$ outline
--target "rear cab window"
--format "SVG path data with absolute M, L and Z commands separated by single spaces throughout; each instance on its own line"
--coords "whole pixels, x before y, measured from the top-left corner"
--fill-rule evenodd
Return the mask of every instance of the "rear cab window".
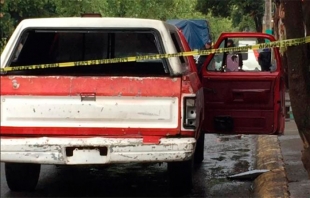
M 80 30 L 70 29 L 66 30 L 52 29 L 29 29 L 22 34 L 20 41 L 17 45 L 8 65 L 12 67 L 31 65 L 46 64 L 53 66 L 58 63 L 97 60 L 118 58 L 153 55 L 165 53 L 160 37 L 157 31 L 152 29 L 122 29 L 108 30 L 104 29 L 86 30 Z M 8 74 L 35 75 L 81 75 L 102 76 L 106 75 L 147 76 L 169 76 L 170 74 L 167 59 L 161 59 L 139 60 L 132 62 L 124 62 L 104 64 L 94 65 L 91 64 L 86 66 L 82 64 L 77 67 L 71 67 L 51 68 L 8 72 Z

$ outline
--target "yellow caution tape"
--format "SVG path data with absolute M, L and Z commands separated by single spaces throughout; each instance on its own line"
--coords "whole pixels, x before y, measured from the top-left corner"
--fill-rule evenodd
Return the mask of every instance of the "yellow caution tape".
M 284 47 L 300 45 L 310 43 L 310 36 L 307 37 L 300 38 L 294 39 L 290 39 L 265 43 L 260 43 L 260 44 L 238 47 L 222 48 L 206 50 L 199 50 L 169 54 L 164 54 L 146 55 L 129 57 L 117 58 L 108 59 L 90 60 L 85 61 L 67 62 L 59 63 L 43 64 L 31 65 L 21 66 L 17 66 L 1 68 L 0 72 L 15 71 L 29 70 L 38 69 L 55 68 L 70 67 L 81 66 L 94 65 L 98 65 L 114 63 L 131 62 L 146 60 L 155 60 L 165 58 L 178 57 L 182 56 L 205 55 L 227 52 L 244 51 L 257 49 L 261 49 L 279 47 Z

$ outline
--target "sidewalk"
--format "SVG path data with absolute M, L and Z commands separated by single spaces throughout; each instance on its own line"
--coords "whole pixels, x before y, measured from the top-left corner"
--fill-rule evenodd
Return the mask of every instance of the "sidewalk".
M 267 197 L 274 198 L 272 197 L 281 198 L 310 198 L 310 181 L 301 161 L 301 152 L 303 145 L 298 133 L 295 121 L 291 120 L 286 122 L 285 131 L 284 135 L 280 136 L 258 136 L 257 153 L 257 169 L 268 169 L 270 171 L 259 176 L 254 182 L 255 196 L 264 198 Z
M 301 150 L 303 149 L 303 145 L 298 132 L 295 122 L 292 120 L 285 123 L 285 134 L 279 137 L 280 145 L 287 177 L 288 181 L 288 185 L 291 198 L 310 198 L 310 181 L 301 161 Z

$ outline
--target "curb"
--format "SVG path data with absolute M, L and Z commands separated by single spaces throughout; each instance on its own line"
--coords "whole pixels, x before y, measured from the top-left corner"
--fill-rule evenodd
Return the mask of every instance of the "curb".
M 267 169 L 271 171 L 264 173 L 255 179 L 254 184 L 254 197 L 261 198 L 289 198 L 290 196 L 288 185 L 288 181 L 285 169 L 282 155 L 279 141 L 277 136 L 271 135 L 262 135 L 258 136 L 257 143 L 257 150 L 256 157 L 257 155 L 256 169 Z

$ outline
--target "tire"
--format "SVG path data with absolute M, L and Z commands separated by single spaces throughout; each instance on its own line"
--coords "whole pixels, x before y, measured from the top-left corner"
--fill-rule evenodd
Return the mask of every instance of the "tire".
M 200 164 L 204 159 L 204 146 L 205 136 L 204 132 L 201 132 L 200 136 L 197 141 L 194 155 L 194 163 L 196 164 Z
M 18 191 L 16 192 L 23 191 L 33 191 L 35 188 L 38 182 L 40 171 L 41 165 L 39 164 L 18 163 L 17 163 L 5 163 L 5 174 L 8 186 L 9 187 L 11 191 Z
M 192 187 L 193 167 L 193 159 L 185 161 L 177 162 L 169 162 L 168 165 L 168 171 L 169 177 L 170 189 L 173 195 L 175 195 L 179 196 L 190 192 Z

